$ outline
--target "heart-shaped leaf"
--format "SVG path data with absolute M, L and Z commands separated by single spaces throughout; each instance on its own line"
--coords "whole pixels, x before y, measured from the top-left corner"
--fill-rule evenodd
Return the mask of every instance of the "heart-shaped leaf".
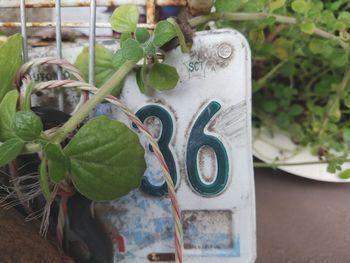
M 165 64 L 157 63 L 156 62 L 151 69 L 149 77 L 150 83 L 154 88 L 161 91 L 165 90 L 169 90 L 175 88 L 179 79 L 179 76 L 175 67 Z
M 91 120 L 82 127 L 70 142 L 64 149 L 65 154 L 70 158 L 71 164 L 71 178 L 77 190 L 87 197 L 93 200 L 112 200 L 120 197 L 128 193 L 139 186 L 146 166 L 144 159 L 144 150 L 139 141 L 137 135 L 133 132 L 124 124 L 120 122 L 111 120 L 104 116 L 100 116 Z
M 9 37 L 7 41 L 0 46 L 0 103 L 7 92 L 14 88 L 14 81 L 17 71 L 21 65 L 22 61 L 22 38 L 19 34 Z
M 25 141 L 32 141 L 38 139 L 41 134 L 43 130 L 43 124 L 41 121 L 40 117 L 37 116 L 34 112 L 30 111 L 19 111 L 21 112 L 16 112 L 13 118 L 13 120 L 12 127 L 18 137 Z
M 175 27 L 170 22 L 166 21 L 163 20 L 158 23 L 154 31 L 154 38 L 153 42 L 156 47 L 161 47 L 172 39 L 177 36 L 177 33 Z
M 129 60 L 133 60 L 137 61 L 141 59 L 143 57 L 144 53 L 144 51 L 140 44 L 140 43 L 133 39 L 127 39 L 124 44 L 122 49 L 122 53 L 124 58 Z
M 95 50 L 95 84 L 98 88 L 102 86 L 117 70 L 120 66 L 120 64 L 115 64 L 113 61 L 113 56 L 114 58 L 113 52 L 109 49 L 98 43 Z M 79 55 L 76 60 L 75 65 L 83 74 L 85 80 L 88 81 L 89 75 L 88 64 L 89 66 L 89 49 L 85 47 Z M 116 85 L 112 93 L 115 96 L 119 94 L 123 86 L 123 82 L 120 85 Z
M 22 151 L 24 146 L 24 142 L 20 139 L 18 138 L 14 138 L 9 140 L 8 140 L 0 145 L 0 167 L 1 167 L 5 165 L 9 162 L 15 159 Z
M 134 32 L 136 31 L 137 23 L 139 18 L 139 14 L 137 6 L 133 5 L 123 5 L 119 7 L 113 12 L 113 13 L 110 20 L 112 28 L 117 32 L 124 33 Z
M 144 43 L 149 40 L 150 36 L 150 35 L 147 29 L 145 28 L 137 28 L 135 34 L 136 40 L 140 43 Z
M 122 66 L 126 61 L 126 60 L 123 55 L 123 53 L 121 49 L 117 50 L 113 55 L 112 60 L 112 64 L 114 68 L 118 68 Z
M 12 128 L 12 121 L 16 111 L 16 106 L 18 97 L 18 93 L 16 90 L 12 90 L 7 93 L 4 98 L 0 104 L 0 141 L 5 141 L 16 136 Z
M 70 164 L 69 160 L 64 153 L 60 145 L 51 143 L 49 143 L 45 146 L 44 151 L 48 160 L 48 173 L 53 182 L 58 183 L 62 182 L 65 178 L 69 170 L 70 166 Z

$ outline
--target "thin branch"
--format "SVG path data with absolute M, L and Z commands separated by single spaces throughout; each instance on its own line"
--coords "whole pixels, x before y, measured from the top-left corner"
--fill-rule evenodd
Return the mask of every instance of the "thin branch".
M 274 162 L 270 163 L 260 162 L 255 162 L 253 163 L 254 167 L 259 168 L 275 168 L 283 166 L 292 166 L 311 165 L 328 164 L 332 161 L 326 160 L 320 160 L 318 161 L 299 162 L 293 162 L 289 163 L 283 162 Z M 342 162 L 346 163 L 350 162 L 350 159 L 346 159 Z
M 193 18 L 189 20 L 189 24 L 193 27 L 206 23 L 210 21 L 222 20 L 237 21 L 250 21 L 268 18 L 269 17 L 274 17 L 278 23 L 288 24 L 293 25 L 298 25 L 297 19 L 293 17 L 277 15 L 263 12 L 257 13 L 231 12 L 233 13 L 227 12 L 216 12 L 206 15 L 198 16 Z M 329 32 L 323 30 L 319 28 L 316 28 L 313 33 L 315 35 L 328 39 L 337 41 L 341 47 L 348 52 L 350 52 L 350 45 L 342 40 L 337 36 Z
M 111 93 L 116 84 L 120 83 L 125 77 L 132 69 L 136 65 L 137 61 L 126 61 L 118 70 L 99 90 L 93 97 L 84 104 L 82 106 L 66 123 L 53 134 L 52 139 L 57 142 L 62 142 L 69 134 L 75 130 L 78 126 L 88 115 L 97 105 L 99 103 L 103 101 L 105 97 Z

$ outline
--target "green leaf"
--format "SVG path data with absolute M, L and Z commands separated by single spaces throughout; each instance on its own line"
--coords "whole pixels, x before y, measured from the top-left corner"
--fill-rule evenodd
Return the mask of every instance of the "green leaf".
M 304 110 L 304 109 L 301 105 L 295 104 L 291 106 L 288 111 L 289 115 L 294 116 L 300 115 Z
M 344 22 L 340 21 L 336 21 L 336 23 L 334 25 L 334 29 L 337 30 L 345 30 L 347 26 L 346 25 Z
M 0 141 L 3 141 L 7 140 L 16 136 L 12 128 L 12 121 L 16 111 L 16 106 L 18 97 L 18 93 L 16 90 L 12 90 L 7 93 L 4 98 L 0 104 Z
M 48 203 L 51 203 L 53 200 L 52 196 L 50 192 L 49 184 L 49 180 L 47 168 L 47 161 L 46 156 L 43 156 L 41 161 L 39 169 L 40 173 L 40 184 L 41 190 L 45 199 Z
M 339 20 L 345 23 L 347 27 L 350 27 L 350 12 L 348 11 L 343 11 L 342 13 L 341 11 L 338 17 L 338 21 Z
M 343 131 L 343 136 L 342 136 L 344 141 L 349 142 L 350 142 L 350 128 L 345 128 Z
M 156 62 L 151 69 L 149 76 L 149 80 L 151 85 L 156 89 L 161 91 L 168 90 L 175 88 L 178 82 L 179 78 L 179 76 L 175 67 L 165 64 L 157 63 Z
M 334 104 L 332 103 L 333 105 L 334 106 L 329 109 L 329 116 L 332 121 L 337 122 L 341 119 L 341 113 L 339 100 L 336 100 Z
M 290 123 L 290 119 L 288 114 L 284 112 L 279 112 L 281 113 L 278 113 L 276 120 L 276 122 L 280 128 L 285 129 L 289 127 Z
M 331 163 L 330 162 L 327 166 L 327 172 L 330 173 L 334 174 L 335 173 L 337 169 L 336 168 L 337 164 Z
M 0 145 L 0 167 L 4 166 L 5 165 L 16 158 L 22 151 L 24 147 L 24 142 L 18 138 L 12 138 L 14 139 L 10 139 Z
M 293 10 L 294 11 L 298 13 L 303 13 L 307 11 L 307 3 L 303 0 L 297 0 L 293 1 L 291 6 Z
M 345 179 L 349 179 L 350 177 L 350 169 L 345 169 L 347 170 L 342 170 L 344 171 L 340 172 L 338 176 L 340 177 L 338 178 Z
M 265 38 L 265 35 L 263 30 L 261 29 L 253 29 L 249 31 L 249 39 L 254 42 L 264 42 Z
M 120 45 L 121 49 L 123 47 L 126 40 L 132 38 L 132 34 L 130 33 L 122 33 L 120 36 Z
M 278 107 L 277 101 L 273 100 L 266 100 L 262 102 L 262 108 L 267 112 L 272 113 L 276 111 Z
M 14 88 L 14 82 L 16 74 L 18 70 L 22 63 L 22 38 L 19 34 L 9 37 L 6 42 L 0 45 L 0 103 L 7 92 Z
M 350 97 L 346 97 L 342 100 L 344 100 L 344 104 L 349 110 L 350 108 Z
M 146 55 L 151 56 L 156 55 L 157 49 L 157 48 L 153 43 L 153 41 L 147 41 L 147 42 L 143 44 L 144 52 L 145 50 Z
M 331 5 L 330 8 L 332 11 L 335 11 L 341 7 L 341 5 L 342 5 L 347 1 L 341 0 L 335 1 L 333 0 Z
M 22 110 L 29 111 L 30 111 L 31 105 L 31 97 L 34 85 L 34 83 L 35 82 L 31 81 L 27 88 L 25 92 L 24 101 L 24 109 Z
M 139 186 L 146 166 L 144 159 L 144 150 L 139 141 L 137 135 L 130 130 L 126 125 L 120 122 L 111 120 L 104 116 L 92 119 L 83 126 L 64 149 L 65 154 L 71 159 L 71 178 L 78 191 L 88 198 L 98 201 L 103 200 L 112 200 L 120 197 L 128 193 Z
M 122 50 L 123 57 L 128 60 L 133 60 L 137 61 L 144 57 L 144 51 L 140 44 L 140 43 L 133 39 L 127 39 L 125 42 L 123 47 Z
M 348 56 L 347 52 L 344 49 L 340 48 L 336 48 L 338 49 L 334 49 L 333 51 L 331 60 L 333 65 L 337 67 L 342 67 L 348 64 L 349 63 Z
M 135 34 L 136 40 L 140 43 L 144 43 L 149 40 L 150 36 L 150 35 L 147 29 L 145 28 L 137 28 Z
M 284 6 L 284 5 L 286 1 L 287 0 L 273 0 L 271 1 L 269 6 L 271 11 L 277 10 L 278 9 Z
M 317 54 L 322 54 L 322 53 L 324 50 L 324 41 L 323 41 L 320 39 L 314 39 L 309 42 L 309 48 L 312 53 Z
M 60 145 L 58 144 L 49 143 L 45 146 L 44 151 L 48 160 L 48 173 L 53 182 L 58 183 L 62 182 L 65 178 L 70 168 L 70 164 L 69 160 L 65 154 L 64 153 Z
M 153 42 L 156 47 L 160 47 L 162 46 L 177 36 L 177 33 L 175 27 L 170 22 L 166 21 L 163 20 L 158 23 L 154 31 L 154 38 Z
M 174 26 L 176 33 L 177 36 L 179 41 L 182 53 L 190 53 L 192 45 L 192 43 L 191 42 L 186 40 L 185 36 L 182 30 L 177 22 L 174 18 L 168 18 L 167 21 L 168 21 Z
M 136 74 L 136 78 L 137 84 L 142 94 L 143 93 L 144 95 L 145 91 L 145 85 L 146 71 L 146 67 L 148 67 L 144 64 L 142 67 L 137 70 Z
M 98 89 L 116 72 L 120 65 L 116 63 L 115 58 L 112 51 L 100 44 L 96 44 L 95 53 L 95 84 Z M 89 77 L 89 72 L 88 68 L 89 62 L 89 52 L 88 48 L 84 48 L 77 58 L 75 64 L 75 65 L 83 74 L 85 81 L 88 81 Z M 123 83 L 119 84 L 120 85 L 115 85 L 114 89 L 112 93 L 115 96 L 119 94 L 123 86 Z
M 43 124 L 40 118 L 34 112 L 30 111 L 20 111 L 15 113 L 13 120 L 12 127 L 18 137 L 25 141 L 33 141 L 39 138 L 43 129 Z
M 299 25 L 301 31 L 307 34 L 313 34 L 316 28 L 315 24 L 312 22 L 305 22 L 301 24 L 300 23 L 300 27 Z
M 275 52 L 274 50 L 275 56 L 276 56 L 281 60 L 285 60 L 289 58 L 294 54 L 291 52 L 293 49 L 293 42 L 290 41 L 284 38 L 279 38 L 274 41 Z
M 124 33 L 126 33 L 135 32 L 136 30 L 139 17 L 139 14 L 137 6 L 126 4 L 128 5 L 123 5 L 118 7 L 112 14 L 110 22 L 113 30 L 117 32 Z
M 234 0 L 216 0 L 215 3 L 215 5 L 216 11 L 221 12 L 234 12 L 238 10 L 241 4 L 240 1 Z
M 113 55 L 112 60 L 112 64 L 113 68 L 118 69 L 126 62 L 126 60 L 123 55 L 123 53 L 121 49 L 117 50 Z

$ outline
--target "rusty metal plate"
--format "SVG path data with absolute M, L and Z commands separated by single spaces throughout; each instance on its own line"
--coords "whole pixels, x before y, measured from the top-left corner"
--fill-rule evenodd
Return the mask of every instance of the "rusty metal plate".
M 180 50 L 176 49 L 166 54 L 165 62 L 176 66 L 180 76 L 179 84 L 175 90 L 161 93 L 155 92 L 147 96 L 140 93 L 136 84 L 135 76 L 131 74 L 126 80 L 121 99 L 150 129 L 157 139 L 174 179 L 182 215 L 184 231 L 184 262 L 195 263 L 235 262 L 246 263 L 254 262 L 256 257 L 255 202 L 251 142 L 251 75 L 250 52 L 247 42 L 241 34 L 232 30 L 218 30 L 195 34 L 192 54 L 182 54 Z M 148 167 L 141 187 L 122 198 L 109 203 L 95 203 L 95 213 L 107 228 L 114 245 L 114 262 L 132 263 L 151 262 L 172 262 L 174 258 L 174 226 L 167 192 L 158 163 L 146 140 L 140 135 L 141 140 L 145 147 Z M 138 132 L 119 110 L 104 103 L 97 110 L 97 114 L 106 114 L 123 121 Z M 73 59 L 72 55 L 65 48 L 66 56 Z

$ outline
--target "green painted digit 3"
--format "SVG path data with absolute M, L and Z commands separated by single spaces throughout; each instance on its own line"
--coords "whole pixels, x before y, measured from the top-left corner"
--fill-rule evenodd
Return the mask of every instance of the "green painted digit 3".
M 208 105 L 200 114 L 194 124 L 189 137 L 186 154 L 186 160 L 188 179 L 194 190 L 207 197 L 219 194 L 227 185 L 229 173 L 229 164 L 226 150 L 222 142 L 214 136 L 205 134 L 204 130 L 206 126 L 216 113 L 220 110 L 221 106 L 219 102 L 213 101 L 208 104 Z M 158 143 L 167 164 L 170 170 L 171 175 L 175 185 L 177 181 L 177 170 L 173 155 L 169 147 L 174 130 L 172 118 L 167 110 L 160 106 L 156 105 L 147 105 L 140 109 L 136 114 L 139 119 L 143 122 L 150 117 L 156 117 L 162 122 L 162 131 Z M 212 148 L 216 155 L 217 167 L 217 175 L 213 181 L 209 183 L 205 183 L 201 180 L 201 176 L 198 171 L 197 162 L 197 157 L 202 146 L 208 146 Z M 158 186 L 151 183 L 145 176 L 140 187 L 144 192 L 154 196 L 164 196 L 167 192 L 167 187 L 165 181 L 162 185 Z
M 163 107 L 156 105 L 147 105 L 137 111 L 136 116 L 143 122 L 149 117 L 156 117 L 161 121 L 162 125 L 162 131 L 159 139 L 158 140 L 158 144 L 161 151 L 169 168 L 171 176 L 175 186 L 177 181 L 177 173 L 176 166 L 173 155 L 169 147 L 170 142 L 173 135 L 173 123 L 172 119 L 170 115 Z M 149 178 L 144 177 L 141 184 L 141 188 L 144 192 L 154 196 L 164 196 L 167 192 L 167 186 L 165 182 L 159 186 L 154 185 L 147 179 Z
M 229 164 L 226 150 L 222 142 L 214 136 L 205 134 L 204 130 L 206 126 L 215 114 L 220 110 L 221 106 L 218 102 L 212 100 L 208 105 L 200 114 L 194 124 L 189 137 L 187 148 L 186 161 L 188 178 L 193 188 L 199 193 L 205 196 L 211 196 L 219 194 L 227 185 L 229 173 Z M 198 171 L 197 162 L 197 157 L 200 150 L 203 146 L 208 146 L 212 148 L 216 154 L 217 166 L 217 177 L 210 183 L 204 183 L 201 179 L 201 177 Z

